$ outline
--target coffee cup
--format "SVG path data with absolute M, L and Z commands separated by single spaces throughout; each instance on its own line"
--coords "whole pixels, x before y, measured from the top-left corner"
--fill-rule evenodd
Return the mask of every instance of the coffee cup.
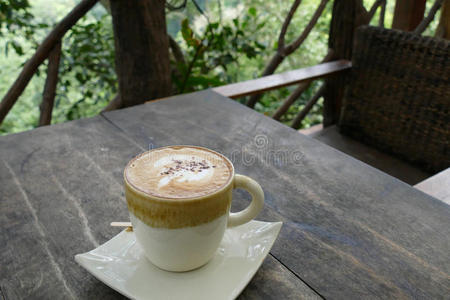
M 137 240 L 149 261 L 163 270 L 180 272 L 196 269 L 207 263 L 214 255 L 219 246 L 227 227 L 234 227 L 250 221 L 262 210 L 264 202 L 264 194 L 259 184 L 247 176 L 235 174 L 233 165 L 225 156 L 207 148 L 192 146 L 168 146 L 147 151 L 132 159 L 127 165 L 124 172 L 125 192 L 130 217 Z M 236 213 L 230 213 L 232 190 L 236 188 L 242 188 L 250 193 L 252 200 L 248 208 Z

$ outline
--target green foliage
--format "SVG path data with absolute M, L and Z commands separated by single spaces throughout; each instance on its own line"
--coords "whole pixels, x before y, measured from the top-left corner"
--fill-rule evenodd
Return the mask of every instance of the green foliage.
M 59 88 L 56 101 L 56 107 L 64 103 L 68 104 L 65 109 L 65 116 L 67 120 L 71 120 L 94 115 L 99 111 L 98 107 L 106 105 L 114 96 L 117 92 L 117 79 L 114 70 L 114 39 L 111 26 L 111 17 L 105 14 L 98 19 L 90 20 L 84 18 L 74 26 L 64 40 L 64 44 L 60 66 Z M 76 89 L 78 93 L 74 95 L 69 92 L 73 89 Z
M 28 38 L 34 34 L 34 27 L 30 23 L 33 17 L 29 10 L 30 6 L 28 0 L 0 0 L 0 37 L 6 38 L 5 49 L 5 55 L 8 55 L 9 48 L 12 48 L 19 55 L 24 55 L 24 50 L 19 40 L 14 37 L 17 35 L 23 35 Z
M 284 19 L 292 4 L 292 0 L 269 1 L 265 0 L 197 0 L 197 5 L 189 0 L 185 9 L 167 13 L 168 31 L 178 43 L 184 59 L 172 59 L 172 75 L 175 92 L 188 92 L 259 77 L 276 49 L 278 36 Z M 117 94 L 117 81 L 114 69 L 114 45 L 111 18 L 101 6 L 97 5 L 64 36 L 55 107 L 53 111 L 52 124 L 95 115 Z M 19 73 L 23 64 L 34 52 L 37 46 L 60 19 L 65 16 L 79 0 L 0 0 L 0 95 L 4 95 Z M 22 131 L 36 127 L 45 79 L 46 65 L 39 67 L 38 76 L 34 76 L 28 87 L 0 127 L 0 134 Z M 286 58 L 276 71 L 280 72 L 315 65 L 324 57 L 327 51 L 328 30 L 331 17 L 332 0 L 328 5 L 310 35 L 298 50 Z M 286 35 L 286 44 L 294 41 L 306 26 L 318 5 L 318 0 L 303 0 L 292 20 Z M 255 110 L 270 116 L 296 87 L 288 87 L 265 93 L 260 102 L 255 106 Z M 280 121 L 288 125 L 320 86 L 320 82 L 314 82 L 289 109 Z M 321 99 L 301 125 L 307 127 L 322 121 L 322 101 Z M 388 1 L 385 26 L 389 27 L 392 21 L 394 1 Z M 438 19 L 438 15 L 424 34 L 432 35 Z M 365 7 L 369 8 L 376 0 L 364 0 Z M 378 12 L 371 24 L 377 25 Z M 427 0 L 427 12 L 433 3 Z M 242 104 L 247 99 L 238 99 Z
M 250 59 L 257 57 L 266 47 L 257 41 L 255 31 L 264 26 L 264 22 L 258 22 L 256 15 L 256 8 L 250 7 L 246 15 L 240 18 L 234 18 L 230 21 L 221 23 L 217 22 L 208 22 L 208 23 L 202 34 L 195 33 L 187 18 L 181 21 L 181 34 L 184 44 L 184 56 L 188 59 L 186 63 L 176 62 L 176 70 L 173 75 L 173 81 L 179 93 L 187 92 L 204 89 L 213 86 L 223 85 L 231 81 L 227 73 L 229 65 L 238 63 L 239 57 L 244 56 Z
M 6 30 L 13 33 L 20 29 L 28 26 L 28 22 L 32 19 L 33 15 L 29 11 L 30 6 L 28 0 L 0 0 L 0 35 L 3 35 Z
M 56 123 L 96 115 L 117 94 L 117 80 L 114 70 L 114 43 L 111 18 L 104 10 L 101 14 L 89 14 L 74 25 L 65 36 L 63 41 L 55 103 L 53 111 L 52 123 Z M 16 36 L 5 27 L 4 36 L 0 35 L 0 48 L 4 54 L 8 54 L 8 58 L 0 56 L 0 65 L 4 66 L 0 71 L 0 75 L 4 80 L 0 84 L 0 94 L 4 95 L 16 76 L 10 74 L 18 73 L 25 59 L 29 58 L 34 52 L 38 45 L 38 41 L 43 39 L 55 24 L 49 23 L 57 20 L 40 16 L 35 17 L 27 7 L 27 15 L 31 15 L 28 22 L 14 32 Z M 39 109 L 46 73 L 46 67 L 44 63 L 40 68 L 25 91 L 0 127 L 0 134 L 20 131 L 33 128 L 37 125 L 39 114 Z M 12 47 L 11 38 L 15 38 L 24 51 L 8 51 L 8 47 Z M 30 37 L 25 34 L 24 29 L 31 33 Z

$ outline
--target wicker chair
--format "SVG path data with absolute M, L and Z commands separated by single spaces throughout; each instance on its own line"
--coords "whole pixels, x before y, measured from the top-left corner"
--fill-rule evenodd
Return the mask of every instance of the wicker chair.
M 340 120 L 338 125 L 340 134 L 345 135 L 337 137 L 337 128 L 325 129 L 314 137 L 328 144 L 360 159 L 364 154 L 354 152 L 370 152 L 363 160 L 395 176 L 411 184 L 415 184 L 429 175 L 450 167 L 450 42 L 446 40 L 423 37 L 410 33 L 367 26 L 357 29 L 353 54 L 351 74 L 342 107 Z M 387 152 L 413 165 L 410 167 L 403 167 L 399 174 L 396 160 L 385 161 Z M 365 144 L 355 146 L 354 139 Z M 378 149 L 371 151 L 368 146 Z

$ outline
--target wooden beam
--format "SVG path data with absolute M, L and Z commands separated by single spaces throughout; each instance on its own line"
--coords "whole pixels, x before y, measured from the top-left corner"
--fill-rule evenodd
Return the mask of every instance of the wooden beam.
M 238 98 L 244 96 L 262 93 L 262 92 L 279 88 L 319 78 L 321 78 L 347 70 L 351 68 L 351 62 L 347 60 L 339 60 L 321 64 L 311 67 L 304 68 L 277 74 L 262 77 L 257 79 L 221 86 L 213 88 L 213 91 L 230 98 Z
M 6 94 L 0 104 L 0 125 L 19 97 L 41 64 L 48 56 L 53 47 L 59 42 L 67 31 L 82 17 L 96 4 L 98 0 L 83 0 L 65 17 L 60 21 L 39 46 L 34 54 L 26 63 L 18 77 Z
M 58 80 L 58 74 L 60 61 L 61 51 L 61 42 L 58 42 L 52 50 L 49 55 L 48 61 L 47 76 L 44 88 L 43 94 L 43 98 L 42 102 L 40 106 L 40 113 L 39 126 L 50 125 L 52 116 L 52 112 L 56 93 L 56 89 Z
M 358 26 L 369 23 L 369 16 L 363 5 L 362 0 L 349 0 L 345 1 L 335 1 L 333 5 L 332 18 L 330 25 L 330 31 L 329 35 L 328 48 L 333 50 L 334 58 L 345 59 L 351 60 L 352 54 L 354 35 L 355 30 Z M 324 98 L 323 123 L 325 127 L 337 123 L 339 117 L 343 99 L 345 87 L 347 84 L 347 78 L 344 76 L 332 76 L 325 81 L 326 86 L 324 93 Z
M 397 0 L 396 3 L 394 13 L 394 17 L 392 25 L 392 29 L 397 29 L 405 31 L 411 31 L 415 29 L 420 23 L 424 17 L 425 8 L 426 4 L 426 0 Z

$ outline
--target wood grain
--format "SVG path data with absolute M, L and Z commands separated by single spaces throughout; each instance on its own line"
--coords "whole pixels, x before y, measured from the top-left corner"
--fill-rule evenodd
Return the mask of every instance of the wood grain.
M 293 299 L 297 300 L 301 299 L 310 300 L 318 300 L 322 298 L 313 291 L 292 273 L 288 271 L 286 267 L 281 264 L 271 255 L 269 255 L 262 265 L 260 270 L 258 271 L 253 279 L 242 293 L 240 294 L 239 299 L 249 299 L 247 300 L 256 299 L 267 299 L 274 298 L 275 294 L 280 299 Z M 267 284 L 259 284 L 264 282 Z
M 6 299 L 123 299 L 124 297 L 96 279 L 74 261 L 74 255 L 91 250 L 119 233 L 123 229 L 110 227 L 110 221 L 129 219 L 122 184 L 122 172 L 127 162 L 137 154 L 147 149 L 147 145 L 138 143 L 113 124 L 100 116 L 92 118 L 39 128 L 27 132 L 0 137 L 0 228 L 0 289 Z M 290 271 L 273 258 L 269 257 L 243 294 L 243 298 L 254 299 L 261 295 L 269 299 L 276 299 L 278 295 L 293 295 L 307 299 L 317 299 L 317 295 Z M 273 278 L 277 285 L 269 285 Z
M 131 138 L 143 146 L 160 146 L 172 144 L 191 144 L 209 147 L 226 155 L 234 162 L 237 172 L 252 177 L 262 185 L 266 198 L 265 208 L 259 219 L 285 222 L 271 253 L 275 257 L 323 297 L 332 299 L 377 298 L 410 298 L 441 299 L 450 293 L 450 262 L 448 258 L 450 251 L 450 210 L 449 206 L 390 176 L 281 124 L 211 91 L 204 91 L 123 110 L 105 113 L 105 117 L 122 129 Z M 245 194 L 237 194 L 236 201 L 244 203 Z
M 351 62 L 344 60 L 339 60 L 337 61 L 329 62 L 309 67 L 272 75 L 262 77 L 257 79 L 221 86 L 213 88 L 214 91 L 224 96 L 232 98 L 238 98 L 244 96 L 256 94 L 266 91 L 298 83 L 328 76 L 351 68 Z
M 310 136 L 320 141 L 365 163 L 405 182 L 411 185 L 413 185 L 424 180 L 432 175 L 396 157 L 376 149 L 340 133 L 337 126 L 333 125 L 319 131 Z
M 128 219 L 127 207 L 123 197 L 121 182 L 122 169 L 128 160 L 141 149 L 130 143 L 126 138 L 115 133 L 116 129 L 99 117 L 89 119 L 41 128 L 20 134 L 5 136 L 0 139 L 0 181 L 2 185 L 0 192 L 0 224 L 2 228 L 0 238 L 0 258 L 2 269 L 0 276 L 0 284 L 7 299 L 55 299 L 68 298 L 93 299 L 120 298 L 118 294 L 91 276 L 74 261 L 74 254 L 89 251 L 118 233 L 120 229 L 110 227 L 109 223 L 116 219 Z

